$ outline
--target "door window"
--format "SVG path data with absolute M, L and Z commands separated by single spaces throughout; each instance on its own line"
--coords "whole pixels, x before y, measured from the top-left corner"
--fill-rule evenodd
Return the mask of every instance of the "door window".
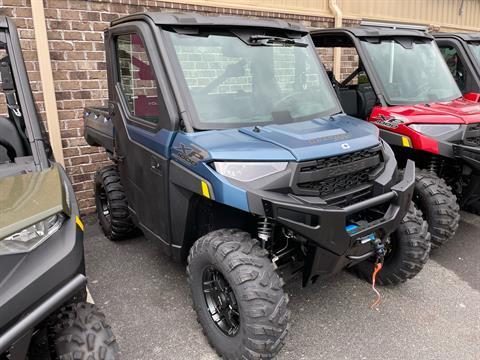
M 464 66 L 456 48 L 452 46 L 448 45 L 439 45 L 440 50 L 458 86 L 463 93 L 466 87 L 466 75 Z
M 135 34 L 127 34 L 116 37 L 117 62 L 119 80 L 130 114 L 141 119 L 153 124 L 158 124 L 160 114 L 158 100 L 158 90 L 153 69 L 150 63 L 148 56 L 141 38 Z

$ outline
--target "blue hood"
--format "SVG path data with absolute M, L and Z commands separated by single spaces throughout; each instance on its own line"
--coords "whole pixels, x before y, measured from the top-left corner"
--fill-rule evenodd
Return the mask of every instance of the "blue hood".
M 271 125 L 260 127 L 260 131 L 255 131 L 252 127 L 230 130 L 211 131 L 196 133 L 190 137 L 192 142 L 208 151 L 211 158 L 218 160 L 291 160 L 302 161 L 334 156 L 369 148 L 379 144 L 378 131 L 376 127 L 368 122 L 351 117 L 344 114 L 340 114 L 332 117 L 328 117 L 297 123 L 292 123 L 281 125 Z

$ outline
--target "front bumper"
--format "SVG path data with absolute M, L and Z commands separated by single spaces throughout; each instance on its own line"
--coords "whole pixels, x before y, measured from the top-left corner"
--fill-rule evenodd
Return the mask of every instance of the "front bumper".
M 454 144 L 452 146 L 453 152 L 453 156 L 457 159 L 463 161 L 469 165 L 475 173 L 480 171 L 480 147 L 473 147 L 464 145 Z
M 455 158 L 470 167 L 472 171 L 469 175 L 468 185 L 463 188 L 459 202 L 460 206 L 463 208 L 468 207 L 471 205 L 476 205 L 480 200 L 480 148 L 463 145 L 454 144 L 453 147 L 453 151 Z
M 343 208 L 316 203 L 316 197 L 303 197 L 292 195 L 284 195 L 286 201 L 264 197 L 262 199 L 265 216 L 272 218 L 295 232 L 306 240 L 310 250 L 307 256 L 304 272 L 304 285 L 320 276 L 324 277 L 335 273 L 353 263 L 366 259 L 374 254 L 371 245 L 360 241 L 372 234 L 384 240 L 395 230 L 409 208 L 412 198 L 415 179 L 415 164 L 409 160 L 403 174 L 403 178 L 387 192 Z M 348 231 L 346 227 L 354 216 L 363 211 L 383 205 L 386 209 L 382 216 L 373 221 L 363 222 L 353 231 Z
M 33 329 L 36 325 L 47 317 L 62 305 L 75 294 L 86 286 L 87 278 L 82 274 L 78 274 L 72 279 L 52 294 L 45 300 L 32 309 L 30 311 L 27 315 L 0 334 L 0 355 L 13 345 L 17 339 L 21 338 L 24 334 Z

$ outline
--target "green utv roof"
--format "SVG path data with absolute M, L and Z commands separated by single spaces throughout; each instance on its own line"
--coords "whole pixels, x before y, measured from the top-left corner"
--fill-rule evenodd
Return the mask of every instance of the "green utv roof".
M 0 179 L 0 240 L 5 237 L 10 235 L 38 222 L 50 216 L 62 211 L 68 212 L 64 191 L 64 187 L 60 175 L 58 167 L 55 166 L 51 168 L 43 171 L 11 176 Z
M 155 12 L 147 12 L 143 13 L 138 13 L 122 17 L 111 22 L 112 26 L 119 24 L 137 20 L 149 20 L 157 25 L 176 26 L 213 27 L 222 27 L 226 28 L 237 27 L 250 27 L 270 29 L 280 29 L 290 31 L 300 32 L 305 34 L 309 31 L 300 24 L 292 23 L 282 20 L 275 20 L 251 19 L 232 16 L 206 16 L 194 13 Z

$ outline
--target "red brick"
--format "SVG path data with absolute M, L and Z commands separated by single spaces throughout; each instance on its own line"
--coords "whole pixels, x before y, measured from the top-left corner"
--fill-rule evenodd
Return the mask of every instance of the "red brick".
M 86 31 L 91 30 L 91 24 L 87 22 L 75 21 L 73 21 L 69 23 L 72 30 L 77 30 Z
M 64 31 L 63 34 L 63 39 L 66 40 L 83 40 L 83 33 L 79 31 Z M 75 46 L 76 45 L 76 41 L 72 44 Z
M 96 12 L 81 12 L 81 19 L 87 21 L 100 21 L 100 13 Z
M 80 11 L 72 10 L 60 10 L 59 18 L 63 20 L 79 20 L 81 19 L 80 15 Z
M 26 6 L 26 0 L 3 0 L 3 2 L 2 6 Z

